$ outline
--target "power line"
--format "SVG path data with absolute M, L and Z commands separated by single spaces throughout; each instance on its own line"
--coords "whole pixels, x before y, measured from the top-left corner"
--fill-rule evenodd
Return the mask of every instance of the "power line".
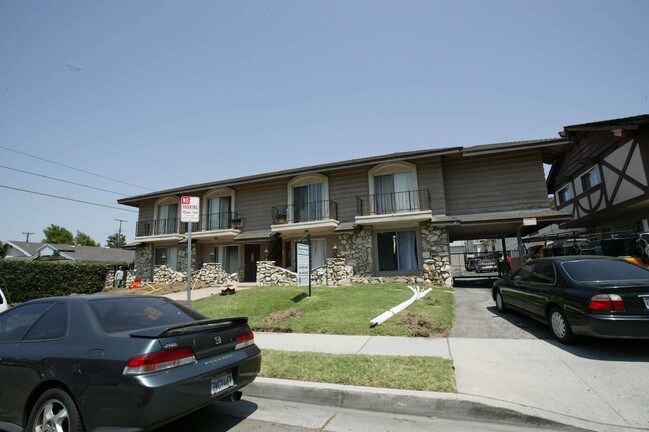
M 117 192 L 105 189 L 95 187 L 83 184 L 65 180 L 44 175 L 27 171 L 9 167 L 0 164 L 0 168 L 11 170 L 28 174 L 36 176 L 54 180 L 66 183 L 88 188 L 111 193 L 116 194 L 122 196 L 126 196 L 128 195 Z
M 141 186 L 119 180 L 115 179 L 95 173 L 87 171 L 67 165 L 36 156 L 23 152 L 0 145 L 0 148 L 13 152 L 27 156 L 32 158 L 50 163 L 71 169 L 91 175 L 106 179 L 127 185 L 132 186 L 150 191 L 154 191 L 155 190 Z
M 8 186 L 4 185 L 0 185 L 0 187 L 13 190 L 44 196 L 75 202 L 91 205 L 108 208 L 137 213 L 137 210 L 133 210 L 112 206 L 96 203 L 81 200 L 65 197 L 54 195 L 23 189 Z

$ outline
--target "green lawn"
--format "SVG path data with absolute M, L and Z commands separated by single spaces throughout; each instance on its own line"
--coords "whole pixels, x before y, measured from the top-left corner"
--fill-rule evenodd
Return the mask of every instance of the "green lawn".
M 308 289 L 303 287 L 259 287 L 238 291 L 233 295 L 223 296 L 217 295 L 195 302 L 194 306 L 196 310 L 210 317 L 237 316 L 248 316 L 252 330 L 265 331 L 334 334 L 349 335 L 436 336 L 448 336 L 454 321 L 454 296 L 451 288 L 433 287 L 432 291 L 405 310 L 378 326 L 370 327 L 370 321 L 378 315 L 410 298 L 412 294 L 406 285 L 390 284 L 371 285 L 359 284 L 347 287 L 312 287 L 312 296 L 308 297 Z
M 455 392 L 455 382 L 452 361 L 436 357 L 375 356 L 361 355 L 337 355 L 307 352 L 293 352 L 270 350 L 263 350 L 261 376 L 274 378 L 364 386 L 442 392 Z

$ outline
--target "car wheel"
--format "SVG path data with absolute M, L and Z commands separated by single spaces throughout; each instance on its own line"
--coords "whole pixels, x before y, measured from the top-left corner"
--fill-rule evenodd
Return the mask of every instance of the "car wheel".
M 495 294 L 495 299 L 497 310 L 502 313 L 506 313 L 509 309 L 503 298 L 501 293 L 498 289 Z
M 575 336 L 571 329 L 569 324 L 564 314 L 559 307 L 554 306 L 551 310 L 549 316 L 549 323 L 553 334 L 556 339 L 561 342 L 567 344 L 571 343 L 575 340 Z
M 71 397 L 64 391 L 60 389 L 54 388 L 46 391 L 39 397 L 31 411 L 27 431 L 32 432 L 83 432 L 84 430 L 80 416 L 76 406 Z

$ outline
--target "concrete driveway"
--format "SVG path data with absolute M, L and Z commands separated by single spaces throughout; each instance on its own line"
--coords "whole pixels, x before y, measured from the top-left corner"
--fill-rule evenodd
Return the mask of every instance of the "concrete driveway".
M 554 340 L 548 328 L 535 320 L 514 312 L 500 314 L 496 309 L 490 294 L 490 281 L 458 280 L 455 286 L 457 323 L 449 339 L 450 352 L 455 364 L 458 393 L 485 397 L 518 404 L 557 414 L 570 424 L 572 420 L 584 419 L 593 423 L 587 429 L 604 431 L 623 430 L 649 430 L 649 341 L 609 340 L 583 338 L 575 345 L 564 345 Z
M 530 339 L 552 339 L 551 331 L 541 323 L 516 313 L 500 314 L 497 310 L 491 295 L 491 287 L 495 279 L 457 279 L 454 286 L 456 301 L 456 324 L 452 330 L 451 337 L 468 338 Z

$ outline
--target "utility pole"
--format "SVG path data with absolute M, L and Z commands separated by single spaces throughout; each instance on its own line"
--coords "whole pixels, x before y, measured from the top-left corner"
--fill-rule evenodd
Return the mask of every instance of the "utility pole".
M 32 232 L 22 232 L 22 234 L 26 235 L 26 240 L 24 241 L 29 242 L 29 237 L 31 234 L 35 234 Z
M 118 248 L 121 248 L 121 240 L 122 224 L 127 222 L 129 221 L 118 219 L 114 219 L 114 220 L 119 222 L 118 241 L 117 239 Z

